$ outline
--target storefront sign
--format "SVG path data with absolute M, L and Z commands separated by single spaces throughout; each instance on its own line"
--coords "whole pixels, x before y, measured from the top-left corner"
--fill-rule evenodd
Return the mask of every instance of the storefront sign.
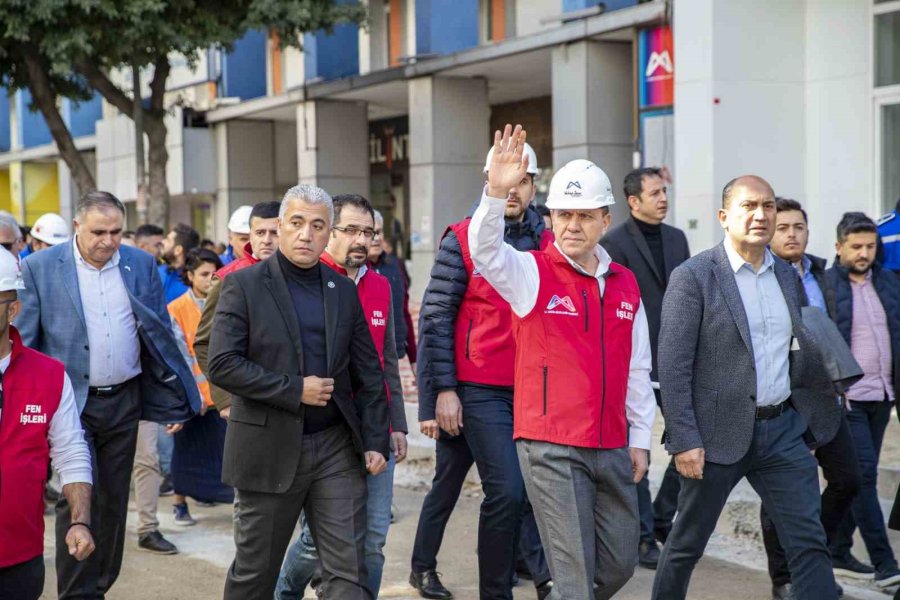
M 639 31 L 639 92 L 640 108 L 670 106 L 674 104 L 674 47 L 671 27 L 667 26 L 662 26 Z
M 409 128 L 407 116 L 369 122 L 369 158 L 370 164 L 375 165 L 383 164 L 390 171 L 399 163 L 406 163 L 408 159 Z

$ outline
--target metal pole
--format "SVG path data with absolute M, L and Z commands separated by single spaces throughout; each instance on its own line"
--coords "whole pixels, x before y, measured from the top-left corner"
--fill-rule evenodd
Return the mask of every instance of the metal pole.
M 146 196 L 145 173 L 143 127 L 143 111 L 141 93 L 141 85 L 140 70 L 137 65 L 132 65 L 133 91 L 133 119 L 135 130 L 135 149 L 137 193 L 136 200 L 136 205 L 139 224 L 147 224 L 148 214 L 148 209 Z

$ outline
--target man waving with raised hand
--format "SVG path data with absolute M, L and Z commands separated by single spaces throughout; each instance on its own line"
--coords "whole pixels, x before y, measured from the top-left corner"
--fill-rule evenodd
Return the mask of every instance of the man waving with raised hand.
M 520 253 L 503 243 L 503 219 L 506 191 L 525 174 L 529 160 L 522 155 L 527 132 L 507 125 L 502 135 L 497 131 L 485 190 L 468 232 L 473 262 L 483 276 L 512 307 L 517 335 L 514 412 L 514 437 L 528 495 L 532 502 L 554 583 L 549 599 L 583 600 L 612 597 L 630 578 L 637 562 L 639 526 L 635 483 L 646 473 L 656 403 L 650 383 L 651 356 L 647 321 L 634 274 L 612 261 L 598 243 L 610 224 L 609 207 L 614 201 L 608 176 L 589 160 L 574 160 L 563 167 L 552 179 L 547 204 L 551 212 L 556 242 L 540 252 Z

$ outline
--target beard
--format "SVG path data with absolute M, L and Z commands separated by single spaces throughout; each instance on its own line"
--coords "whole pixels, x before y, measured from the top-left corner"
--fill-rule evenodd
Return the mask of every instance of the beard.
M 368 250 L 363 246 L 355 246 L 350 248 L 344 262 L 344 266 L 350 268 L 359 268 L 367 261 L 368 255 Z M 361 259 L 351 258 L 351 253 L 359 253 L 365 257 Z
M 515 208 L 507 204 L 505 208 L 505 219 L 510 220 L 516 220 L 520 219 L 526 210 L 525 206 L 517 201 Z
M 859 275 L 865 275 L 870 270 L 873 263 L 868 261 L 863 268 L 859 266 L 860 263 L 855 262 L 848 265 L 848 270 L 853 273 Z

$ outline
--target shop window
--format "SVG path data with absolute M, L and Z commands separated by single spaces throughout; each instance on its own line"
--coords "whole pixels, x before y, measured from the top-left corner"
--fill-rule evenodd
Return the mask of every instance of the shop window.
M 875 15 L 875 86 L 877 87 L 900 84 L 900 11 L 879 14 Z

